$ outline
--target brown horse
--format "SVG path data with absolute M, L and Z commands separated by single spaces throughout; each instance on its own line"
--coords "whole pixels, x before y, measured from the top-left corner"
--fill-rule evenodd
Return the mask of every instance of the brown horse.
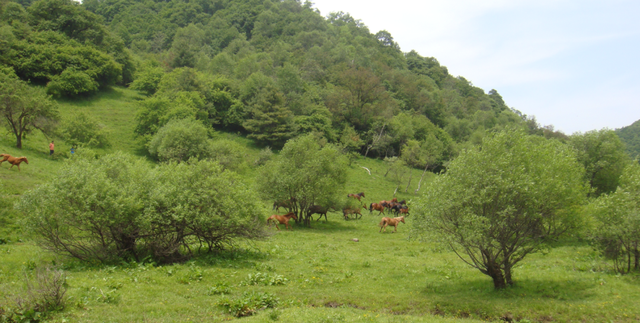
M 391 203 L 391 201 L 381 200 L 379 204 L 386 208 L 390 208 L 391 206 L 392 201 Z
M 319 205 L 312 205 L 309 209 L 309 216 L 313 215 L 314 214 L 318 214 L 320 215 L 318 219 L 315 221 L 319 221 L 322 217 L 324 214 L 325 220 L 326 223 L 327 221 L 327 213 L 329 209 L 329 207 L 323 207 Z
M 407 214 L 407 215 L 409 214 L 408 210 L 408 206 L 400 204 L 394 204 L 396 205 L 392 206 L 391 210 L 397 215 L 400 213 Z
M 0 161 L 0 164 L 2 164 L 2 162 L 7 161 L 13 165 L 9 168 L 10 170 L 13 166 L 17 166 L 20 171 L 20 166 L 19 168 L 20 163 L 24 161 L 27 164 L 29 164 L 27 158 L 25 157 L 13 157 L 7 154 L 0 154 L 0 157 L 4 158 Z
M 354 208 L 350 207 L 347 207 L 343 209 L 343 215 L 346 221 L 347 220 L 349 219 L 348 215 L 352 214 L 356 214 L 355 218 L 358 219 L 358 216 L 359 214 L 361 219 L 362 215 L 360 211 L 361 211 L 361 207 Z
M 384 214 L 385 208 L 381 204 L 375 203 L 371 203 L 369 209 L 371 214 L 373 210 L 375 210 L 379 211 L 379 215 L 382 214 Z
M 296 220 L 298 219 L 296 215 L 292 212 L 290 212 L 284 215 L 274 215 L 270 216 L 267 220 L 267 224 L 270 228 L 270 221 L 274 221 L 275 226 L 279 231 L 278 222 L 281 224 L 285 224 L 285 228 L 286 228 L 290 229 L 289 220 L 292 218 Z
M 361 193 L 353 194 L 348 194 L 348 197 L 351 197 L 357 199 L 359 201 L 361 201 L 361 198 L 366 196 L 364 192 L 359 192 Z
M 293 202 L 295 202 L 295 198 L 291 198 L 289 199 L 280 201 L 276 201 L 274 202 L 272 210 L 280 211 L 279 210 L 280 207 L 286 208 L 289 211 L 291 211 L 291 207 L 293 206 Z
M 405 223 L 404 219 L 404 215 L 400 217 L 392 218 L 387 217 L 383 217 L 379 225 L 381 228 L 379 232 L 386 232 L 386 227 L 389 225 L 393 225 L 395 228 L 394 232 L 397 232 L 397 227 L 399 223 L 400 222 Z M 381 230 L 384 228 L 384 231 Z

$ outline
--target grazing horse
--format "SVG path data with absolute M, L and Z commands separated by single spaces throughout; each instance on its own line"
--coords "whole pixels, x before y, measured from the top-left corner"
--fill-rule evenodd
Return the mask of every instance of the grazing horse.
M 357 199 L 359 201 L 361 201 L 361 197 L 365 197 L 365 193 L 363 192 L 359 192 L 361 193 L 353 194 L 348 194 L 348 197 L 351 197 Z
M 272 210 L 280 211 L 279 210 L 279 208 L 282 207 L 286 208 L 289 212 L 290 211 L 292 206 L 293 206 L 293 202 L 295 202 L 295 198 L 291 198 L 286 200 L 276 201 L 274 202 Z
M 0 154 L 0 157 L 2 157 L 2 159 L 0 162 L 1 165 L 3 163 L 1 162 L 7 161 L 13 165 L 9 168 L 10 170 L 13 166 L 17 166 L 20 171 L 20 166 L 19 168 L 20 163 L 24 161 L 27 164 L 29 164 L 27 158 L 25 157 L 13 157 L 7 154 Z
M 397 227 L 399 223 L 400 222 L 405 223 L 404 219 L 404 215 L 400 217 L 392 218 L 387 217 L 383 217 L 379 225 L 381 227 L 379 232 L 386 232 L 386 227 L 389 225 L 393 225 L 395 228 L 394 232 L 397 232 Z M 381 230 L 384 228 L 384 231 Z
M 375 203 L 371 203 L 369 209 L 371 214 L 373 210 L 376 210 L 380 212 L 379 215 L 384 213 L 385 208 L 381 204 Z
M 355 208 L 349 207 L 347 207 L 343 209 L 343 215 L 346 221 L 347 220 L 349 219 L 348 215 L 352 214 L 356 214 L 355 218 L 358 219 L 358 216 L 359 214 L 361 219 L 362 215 L 360 211 L 361 211 L 361 207 Z
M 317 205 L 312 205 L 309 209 L 309 216 L 310 216 L 314 214 L 318 214 L 320 215 L 317 221 L 319 221 L 322 217 L 324 214 L 325 220 L 326 223 L 327 221 L 327 213 L 329 209 L 329 207 L 324 207 Z
M 277 214 L 270 216 L 267 220 L 267 224 L 270 228 L 270 221 L 274 221 L 275 226 L 279 231 L 278 222 L 281 224 L 285 224 L 285 228 L 286 228 L 290 229 L 289 220 L 292 218 L 296 220 L 298 219 L 296 215 L 292 212 L 290 212 L 284 215 L 277 215 Z

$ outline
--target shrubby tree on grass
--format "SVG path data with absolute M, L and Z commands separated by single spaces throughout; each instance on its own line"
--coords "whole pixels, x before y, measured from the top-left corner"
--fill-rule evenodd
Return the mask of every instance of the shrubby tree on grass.
M 26 82 L 19 80 L 13 73 L 0 70 L 0 115 L 1 121 L 9 131 L 16 136 L 16 148 L 22 148 L 22 139 L 35 128 L 45 133 L 50 133 L 58 117 L 57 107 L 54 101 L 39 88 L 29 86 Z
M 586 197 L 587 188 L 583 180 L 584 171 L 570 148 L 556 141 L 528 135 L 519 130 L 508 130 L 485 137 L 481 146 L 465 151 L 457 158 L 451 162 L 446 173 L 439 176 L 429 184 L 416 206 L 415 233 L 426 240 L 439 242 L 451 249 L 466 263 L 492 278 L 496 290 L 513 284 L 512 268 L 529 254 L 543 248 L 545 244 L 573 231 L 580 225 L 580 206 Z
M 119 152 L 97 160 L 80 158 L 63 167 L 59 175 L 50 182 L 24 194 L 16 208 L 24 212 L 28 230 L 33 233 L 41 246 L 57 253 L 87 261 L 111 262 L 132 259 L 138 261 L 150 255 L 159 262 L 169 262 L 185 260 L 198 250 L 209 251 L 222 248 L 231 244 L 238 239 L 257 239 L 265 237 L 264 224 L 259 215 L 263 213 L 253 193 L 234 173 L 223 171 L 217 163 L 209 161 L 164 164 L 153 169 L 141 160 Z
M 276 201 L 288 200 L 293 202 L 292 209 L 299 216 L 299 221 L 310 226 L 311 215 L 308 211 L 311 205 L 334 206 L 335 201 L 341 200 L 340 196 L 344 194 L 343 189 L 346 182 L 346 174 L 347 160 L 333 145 L 320 146 L 316 137 L 310 134 L 288 141 L 278 156 L 266 163 L 263 167 L 257 180 L 258 189 L 266 199 Z
M 106 133 L 98 123 L 97 121 L 84 113 L 81 112 L 76 115 L 62 122 L 59 133 L 65 140 L 67 142 L 72 145 L 84 145 L 92 147 L 106 147 L 110 145 Z
M 578 133 L 569 137 L 569 144 L 576 149 L 578 161 L 586 168 L 585 178 L 589 183 L 594 191 L 589 194 L 596 197 L 606 193 L 614 192 L 619 183 L 619 179 L 623 170 L 630 160 L 625 150 L 624 144 L 613 130 L 604 129 L 597 131 L 595 130 L 584 133 Z
M 141 160 L 120 153 L 106 156 L 99 160 L 91 159 L 78 159 L 63 168 L 55 179 L 24 194 L 17 208 L 25 213 L 25 219 L 29 232 L 33 233 L 41 246 L 54 252 L 87 261 L 96 261 L 108 262 L 123 258 L 142 259 L 138 245 L 138 240 L 142 233 L 138 218 L 144 210 L 144 201 L 149 193 L 149 169 Z
M 149 151 L 151 155 L 157 158 L 161 161 L 169 161 L 182 162 L 187 161 L 191 158 L 202 159 L 210 156 L 211 151 L 208 136 L 207 128 L 198 121 L 191 119 L 175 119 L 170 121 L 156 133 L 149 144 Z
M 592 211 L 596 220 L 596 227 L 592 237 L 598 247 L 605 257 L 613 260 L 616 271 L 623 273 L 628 273 L 632 271 L 640 272 L 640 167 L 639 163 L 632 163 L 625 168 L 620 179 L 620 185 L 614 193 L 600 196 L 592 205 Z

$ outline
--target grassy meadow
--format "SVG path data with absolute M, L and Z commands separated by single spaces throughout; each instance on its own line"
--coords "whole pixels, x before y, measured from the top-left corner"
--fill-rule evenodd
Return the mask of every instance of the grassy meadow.
M 363 211 L 362 219 L 345 221 L 339 212 L 328 213 L 328 221 L 314 221 L 311 228 L 294 224 L 291 231 L 268 229 L 274 234 L 266 241 L 241 241 L 233 249 L 215 254 L 203 254 L 188 262 L 171 265 L 158 265 L 151 262 L 104 265 L 83 263 L 54 255 L 36 246 L 28 233 L 20 230 L 20 216 L 11 205 L 25 191 L 48 181 L 65 162 L 69 146 L 56 139 L 56 158 L 48 157 L 48 138 L 35 133 L 26 139 L 22 150 L 14 149 L 15 139 L 8 134 L 0 136 L 0 150 L 5 153 L 29 157 L 29 164 L 21 164 L 21 172 L 4 164 L 0 165 L 0 240 L 0 299 L 22 293 L 25 280 L 38 267 L 47 264 L 61 265 L 67 276 L 66 308 L 49 316 L 50 322 L 211 322 L 233 320 L 245 322 L 466 322 L 489 321 L 534 322 L 633 322 L 640 320 L 640 276 L 634 275 L 620 276 L 611 271 L 611 265 L 604 260 L 584 241 L 577 238 L 559 242 L 547 251 L 528 256 L 514 270 L 515 286 L 495 292 L 491 279 L 459 260 L 456 255 L 429 242 L 410 238 L 412 215 L 394 234 L 391 226 L 386 233 L 379 233 L 380 214 Z M 62 118 L 83 110 L 100 121 L 109 132 L 112 147 L 94 152 L 101 155 L 119 149 L 143 157 L 133 134 L 136 101 L 141 95 L 127 89 L 115 88 L 83 101 L 59 101 Z M 360 158 L 352 162 L 345 192 L 365 192 L 364 204 L 391 198 L 399 182 L 397 174 L 391 173 L 385 177 L 386 165 L 380 160 Z M 406 194 L 407 172 L 395 196 L 412 201 L 422 171 L 414 169 L 412 182 Z M 269 308 L 256 311 L 254 315 L 236 319 L 231 312 L 255 299 Z M 219 134 L 246 145 L 249 159 L 260 150 L 248 140 L 236 135 Z M 246 167 L 241 174 L 251 184 L 257 173 L 255 167 Z M 265 219 L 270 213 L 270 201 L 265 201 Z M 426 174 L 425 181 L 431 180 L 434 174 Z

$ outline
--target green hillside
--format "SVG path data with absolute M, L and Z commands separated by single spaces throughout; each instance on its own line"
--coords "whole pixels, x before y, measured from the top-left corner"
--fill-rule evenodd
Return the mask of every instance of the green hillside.
M 640 120 L 639 120 L 628 126 L 616 129 L 616 133 L 625 144 L 627 153 L 633 158 L 637 158 L 640 154 Z
M 454 76 L 429 53 L 401 52 L 390 32 L 371 33 L 363 22 L 342 11 L 322 17 L 311 2 L 256 0 L 183 1 L 95 0 L 0 0 L 0 115 L 7 130 L 0 135 L 0 153 L 29 158 L 17 168 L 2 162 L 0 171 L 0 322 L 215 322 L 220 321 L 279 322 L 637 322 L 640 318 L 638 283 L 638 241 L 634 221 L 638 179 L 614 131 L 604 130 L 568 136 L 537 124 L 535 118 L 510 108 L 495 89 L 485 92 L 461 76 Z M 489 276 L 463 262 L 453 250 L 413 231 L 427 223 L 415 208 L 427 188 L 464 152 L 506 129 L 543 148 L 552 147 L 559 153 L 537 166 L 533 157 L 510 169 L 516 174 L 534 169 L 552 179 L 555 156 L 570 166 L 580 192 L 565 213 L 576 215 L 570 235 L 548 242 L 552 229 L 539 226 L 527 233 L 545 241 L 512 268 L 515 283 L 496 291 Z M 262 225 L 272 213 L 274 200 L 302 204 L 303 193 L 280 192 L 304 187 L 330 209 L 326 220 L 294 221 L 292 231 Z M 369 204 L 393 198 L 408 201 L 407 221 L 380 233 L 381 213 L 364 210 Z M 470 187 L 459 187 L 456 197 L 443 190 L 441 201 L 469 201 L 472 191 L 493 192 L 494 186 L 504 185 L 516 193 L 520 188 L 509 180 L 486 185 L 469 179 Z M 468 178 L 505 178 L 499 163 L 478 159 Z M 219 228 L 232 230 L 252 226 L 266 238 L 217 238 Z M 534 225 L 553 217 L 554 208 L 541 193 L 532 201 L 542 206 Z M 568 181 L 518 182 L 529 189 L 569 187 Z M 28 131 L 17 139 L 14 112 L 36 113 L 22 119 Z M 635 124 L 616 132 L 633 149 Z M 361 218 L 344 219 L 342 209 L 363 205 Z M 308 161 L 285 155 L 296 140 L 309 144 L 296 151 Z M 289 187 L 302 170 L 321 176 Z M 84 250 L 111 257 L 67 257 L 71 250 Z M 470 223 L 488 228 L 488 219 L 469 211 Z M 508 207 L 494 212 L 508 218 L 515 208 L 507 201 Z M 87 222 L 92 234 L 80 235 L 79 221 Z M 509 163 L 509 154 L 494 150 L 501 162 Z M 56 294 L 51 286 L 66 286 L 66 295 Z M 519 234 L 503 234 L 501 239 L 519 241 Z M 319 193 L 311 190 L 327 183 L 334 185 Z M 347 193 L 366 193 L 359 203 Z M 52 139 L 56 143 L 53 157 L 47 150 Z M 61 241 L 40 233 L 60 234 Z M 341 177 L 329 179 L 328 170 Z M 274 175 L 270 170 L 289 169 Z M 67 275 L 56 282 L 56 273 Z

